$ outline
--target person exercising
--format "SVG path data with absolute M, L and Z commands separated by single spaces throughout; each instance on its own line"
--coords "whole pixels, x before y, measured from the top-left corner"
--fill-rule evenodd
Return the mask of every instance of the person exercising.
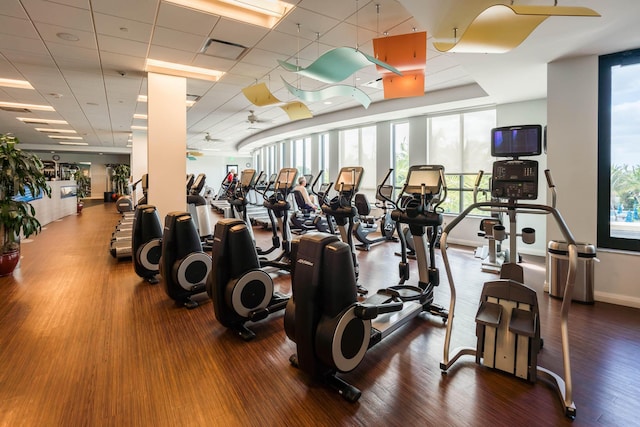
M 298 184 L 293 189 L 293 191 L 297 191 L 301 194 L 305 204 L 302 208 L 306 210 L 314 211 L 318 209 L 318 206 L 314 202 L 310 196 L 308 192 L 306 187 L 307 183 L 306 179 L 303 175 L 298 178 Z

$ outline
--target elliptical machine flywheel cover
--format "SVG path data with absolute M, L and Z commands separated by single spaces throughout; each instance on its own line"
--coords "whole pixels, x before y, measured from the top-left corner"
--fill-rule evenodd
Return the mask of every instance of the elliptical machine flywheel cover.
M 371 320 L 358 318 L 355 314 L 356 304 L 352 304 L 339 315 L 328 321 L 319 323 L 316 335 L 316 351 L 319 358 L 324 364 L 333 368 L 340 372 L 349 372 L 356 368 L 363 359 L 368 349 L 371 335 Z
M 179 261 L 177 268 L 174 266 L 175 280 L 184 290 L 192 291 L 195 286 L 204 284 L 212 267 L 212 260 L 210 256 L 203 252 L 193 252 L 188 255 Z
M 273 281 L 269 274 L 262 270 L 258 269 L 254 269 L 247 272 L 238 278 L 230 281 L 227 285 L 225 293 L 225 299 L 227 304 L 241 317 L 249 318 L 252 312 L 267 307 L 273 295 L 274 289 Z
M 161 239 L 153 239 L 148 242 L 144 244 L 139 248 L 137 253 L 138 261 L 142 267 L 150 271 L 158 271 L 161 254 L 162 247 L 162 243 Z

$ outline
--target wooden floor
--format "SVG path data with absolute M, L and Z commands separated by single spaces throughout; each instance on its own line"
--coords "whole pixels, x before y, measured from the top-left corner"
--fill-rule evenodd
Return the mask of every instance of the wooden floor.
M 364 393 L 357 404 L 348 403 L 330 389 L 311 383 L 287 361 L 296 348 L 284 333 L 281 313 L 253 326 L 258 338 L 245 343 L 217 322 L 210 301 L 193 311 L 178 307 L 167 297 L 162 284 L 154 286 L 140 280 L 135 274 L 130 261 L 115 261 L 108 252 L 109 237 L 119 217 L 113 204 L 86 207 L 83 213 L 49 224 L 41 234 L 22 244 L 22 264 L 12 277 L 0 277 L 0 426 L 472 426 L 577 425 L 626 426 L 636 424 L 640 408 L 640 310 L 599 303 L 588 305 L 573 304 L 570 319 L 574 396 L 577 408 L 576 421 L 567 420 L 555 391 L 544 383 L 533 384 L 478 366 L 470 360 L 456 364 L 445 376 L 440 370 L 445 329 L 441 321 L 427 315 L 416 319 L 370 351 L 357 369 L 342 376 Z M 453 248 L 449 252 L 460 289 L 452 347 L 475 344 L 474 318 L 482 283 L 496 276 L 480 272 L 480 261 L 474 258 L 471 249 Z M 531 261 L 525 262 L 527 282 L 538 290 L 544 345 L 537 362 L 553 371 L 563 372 L 557 319 L 560 302 L 543 293 L 544 263 Z M 360 251 L 361 283 L 372 289 L 397 283 L 396 244 L 382 244 L 365 253 Z M 443 284 L 436 290 L 436 301 L 449 306 L 448 287 L 442 261 L 437 255 Z M 279 280 L 287 292 L 288 279 Z M 259 237 L 269 242 L 268 233 Z

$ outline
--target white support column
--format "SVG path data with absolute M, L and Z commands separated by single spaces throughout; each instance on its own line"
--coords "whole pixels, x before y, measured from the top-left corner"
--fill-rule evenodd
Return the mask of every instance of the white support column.
M 145 131 L 133 131 L 132 138 L 131 167 L 131 175 L 133 178 L 134 182 L 140 179 L 148 170 L 148 157 L 147 134 Z
M 186 196 L 184 184 L 186 173 L 186 79 L 182 77 L 171 76 L 153 73 L 148 73 L 148 168 L 149 178 L 148 201 L 157 208 L 160 218 L 164 218 L 170 211 L 186 211 Z

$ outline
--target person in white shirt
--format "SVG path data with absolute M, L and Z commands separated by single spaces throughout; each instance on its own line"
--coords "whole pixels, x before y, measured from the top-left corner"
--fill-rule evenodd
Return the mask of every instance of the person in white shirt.
M 300 176 L 298 180 L 298 184 L 292 189 L 295 191 L 299 191 L 302 196 L 305 203 L 304 209 L 314 211 L 318 209 L 318 207 L 315 202 L 309 194 L 306 188 L 307 182 L 305 176 Z

